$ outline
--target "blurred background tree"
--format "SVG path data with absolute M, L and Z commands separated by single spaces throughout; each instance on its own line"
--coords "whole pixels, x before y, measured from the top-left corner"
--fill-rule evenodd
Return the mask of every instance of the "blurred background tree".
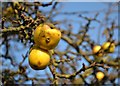
M 2 74 L 0 76 L 2 79 L 2 84 L 6 85 L 7 84 L 50 84 L 48 83 L 55 84 L 99 84 L 97 85 L 104 84 L 114 84 L 114 85 L 119 83 L 120 73 L 119 69 L 120 67 L 119 48 L 118 31 L 119 28 L 118 23 L 118 10 L 119 3 L 99 3 L 93 2 L 89 3 L 77 2 L 56 2 L 52 1 L 50 2 L 1 2 L 0 7 L 1 14 L 0 19 L 1 24 L 0 33 L 0 70 Z M 58 45 L 54 50 L 54 55 L 52 56 L 50 65 L 46 69 L 37 71 L 32 69 L 29 65 L 28 61 L 28 57 L 30 48 L 34 43 L 33 38 L 34 30 L 39 24 L 45 22 L 49 22 L 55 25 L 62 33 L 62 37 Z M 104 51 L 104 55 L 102 57 L 98 57 L 92 53 L 93 47 L 96 45 L 103 45 L 106 41 L 114 42 L 115 46 L 115 51 L 112 53 L 108 53 Z M 103 72 L 104 76 L 102 80 L 98 80 L 96 73 L 100 71 Z

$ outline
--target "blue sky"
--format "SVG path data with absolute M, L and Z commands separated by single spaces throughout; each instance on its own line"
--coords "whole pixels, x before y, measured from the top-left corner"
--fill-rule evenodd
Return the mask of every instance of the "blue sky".
M 105 10 L 104 12 L 107 11 L 108 7 L 105 3 L 85 2 L 61 2 L 60 5 L 56 6 L 59 8 L 61 5 L 62 7 L 62 9 L 58 11 L 61 12 L 80 12 L 82 13 L 84 11 L 88 11 L 92 13 L 85 13 L 81 15 L 93 18 L 95 16 L 95 12 L 99 10 Z M 19 62 L 21 62 L 22 58 L 21 54 L 25 55 L 27 51 L 28 51 L 30 46 L 26 47 L 28 48 L 24 48 L 24 47 L 21 43 L 17 43 L 12 41 L 9 43 L 13 46 L 11 46 L 12 51 L 10 51 L 10 54 L 13 54 L 12 52 L 14 52 L 14 54 L 13 56 L 17 61 L 19 65 Z M 76 33 L 80 29 L 79 26 L 81 23 L 82 25 L 86 24 L 86 21 L 83 20 L 78 17 L 79 13 L 78 15 L 59 15 L 53 18 L 54 21 L 67 19 L 75 21 L 79 21 L 79 23 L 74 23 L 70 21 L 68 22 L 72 24 L 74 28 L 73 32 Z M 94 39 L 96 43 L 100 44 L 101 44 L 105 41 L 105 37 L 101 37 L 100 39 L 100 43 L 99 43 L 97 39 L 98 39 L 97 37 L 100 32 L 99 32 L 97 28 L 99 27 L 99 24 L 95 22 L 94 21 L 91 25 L 91 27 L 95 27 L 95 29 L 92 29 L 87 33 L 91 35 L 91 38 L 93 41 Z M 47 68 L 44 70 L 37 71 L 33 70 L 30 67 L 28 71 L 32 72 L 28 75 L 31 77 L 32 77 L 37 74 L 40 75 L 40 78 L 45 78 L 44 74 L 46 73 L 43 71 L 46 71 L 50 73 L 49 69 Z M 57 48 L 58 50 L 59 48 L 62 52 L 64 49 L 64 48 L 67 44 L 63 41 L 61 40 Z M 50 7 L 40 7 L 40 10 L 45 11 L 43 12 L 50 11 L 52 6 L 48 6 Z M 102 13 L 100 13 L 98 17 L 98 20 L 102 21 L 102 20 L 104 16 L 104 14 Z M 110 18 L 113 19 L 116 17 L 117 17 L 117 13 L 113 14 L 111 14 Z M 21 51 L 19 52 L 15 50 L 14 51 L 14 46 L 19 46 L 18 49 L 19 50 Z M 66 30 L 68 29 L 63 25 L 61 24 L 59 27 Z M 116 35 L 115 33 L 115 38 L 118 40 L 118 31 L 114 32 L 117 33 Z M 24 63 L 24 65 L 28 65 L 28 58 L 27 58 Z M 105 30 L 104 29 L 102 26 L 101 31 Z M 2 46 L 2 50 L 4 47 L 5 46 Z M 32 83 L 30 82 L 25 82 L 28 83 Z M 85 62 L 84 58 L 83 61 L 84 62 Z M 10 68 L 14 69 L 13 67 Z M 4 53 L 4 51 L 1 52 Z M 117 9 L 116 7 L 115 9 Z M 47 15 L 46 13 L 45 15 Z M 117 20 L 116 21 L 117 23 Z

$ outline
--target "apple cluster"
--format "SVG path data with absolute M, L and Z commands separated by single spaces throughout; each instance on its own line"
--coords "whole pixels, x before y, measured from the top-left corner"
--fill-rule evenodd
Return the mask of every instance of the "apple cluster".
M 93 53 L 94 54 L 99 57 L 101 57 L 106 53 L 113 53 L 115 50 L 115 43 L 113 42 L 106 42 L 102 45 L 103 46 L 97 45 L 94 46 L 92 51 Z
M 57 46 L 61 38 L 61 34 L 60 30 L 58 30 L 55 26 L 51 24 L 47 24 L 43 23 L 44 24 L 41 24 L 35 29 L 34 34 L 34 42 L 35 42 L 34 46 L 30 49 L 29 58 L 28 58 L 30 66 L 35 70 L 42 70 L 46 68 L 49 64 L 50 62 L 50 58 L 52 54 L 51 50 L 52 52 L 52 48 L 53 49 Z

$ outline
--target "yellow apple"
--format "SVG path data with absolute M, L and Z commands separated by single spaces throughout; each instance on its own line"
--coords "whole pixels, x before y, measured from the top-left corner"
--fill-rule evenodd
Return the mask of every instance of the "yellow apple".
M 99 45 L 97 45 L 93 47 L 93 52 L 94 54 L 98 53 L 101 48 L 101 46 Z
M 32 47 L 30 51 L 28 61 L 29 59 L 29 63 L 32 69 L 33 68 L 35 70 L 42 70 L 46 68 L 50 62 L 50 55 L 48 51 L 41 49 L 35 45 L 35 46 Z
M 92 53 L 98 56 L 98 57 L 102 57 L 103 55 L 103 50 L 101 50 L 101 46 L 99 45 L 95 45 L 93 48 L 92 52 L 94 52 Z
M 103 50 L 109 53 L 113 53 L 115 49 L 115 44 L 110 42 L 105 42 L 102 46 Z
M 104 77 L 105 76 L 103 72 L 97 72 L 96 75 L 96 77 L 100 82 Z
M 34 41 L 36 45 L 43 49 L 48 50 L 54 49 L 58 44 L 61 38 L 61 32 L 57 29 L 54 27 L 52 27 L 46 24 L 41 24 L 35 29 L 34 34 Z
M 109 53 L 113 53 L 115 50 L 115 44 L 113 43 L 112 42 L 109 49 Z

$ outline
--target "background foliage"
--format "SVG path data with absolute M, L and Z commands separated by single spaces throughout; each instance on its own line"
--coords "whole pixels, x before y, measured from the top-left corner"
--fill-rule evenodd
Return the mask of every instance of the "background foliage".
M 60 2 L 5 2 L 1 2 L 0 10 L 1 15 L 1 19 L 0 40 L 0 70 L 2 73 L 1 77 L 3 84 L 36 84 L 47 83 L 58 84 L 56 83 L 65 84 L 102 84 L 117 84 L 120 77 L 118 76 L 120 66 L 119 50 L 118 49 L 120 43 L 118 40 L 118 3 L 100 3 L 106 5 L 107 9 L 91 11 L 84 11 L 86 10 L 78 11 L 73 11 L 74 8 L 70 8 L 71 3 L 65 2 L 64 3 Z M 36 27 L 43 22 L 49 22 L 53 24 L 58 28 L 59 28 L 62 34 L 62 38 L 58 46 L 55 48 L 53 57 L 52 57 L 50 65 L 44 70 L 37 71 L 30 68 L 28 62 L 29 48 L 34 44 L 33 37 L 33 32 Z M 111 54 L 106 53 L 106 55 L 101 58 L 96 59 L 94 54 L 92 53 L 92 49 L 94 45 L 101 45 L 105 42 L 114 40 L 116 47 L 115 52 Z M 102 71 L 105 75 L 104 79 L 100 82 L 97 80 L 95 75 L 97 71 Z M 69 9 L 64 9 L 64 5 L 66 6 L 69 4 L 70 11 L 65 11 Z M 86 4 L 84 3 L 73 3 L 76 4 Z M 86 3 L 89 4 L 94 4 L 92 3 Z

